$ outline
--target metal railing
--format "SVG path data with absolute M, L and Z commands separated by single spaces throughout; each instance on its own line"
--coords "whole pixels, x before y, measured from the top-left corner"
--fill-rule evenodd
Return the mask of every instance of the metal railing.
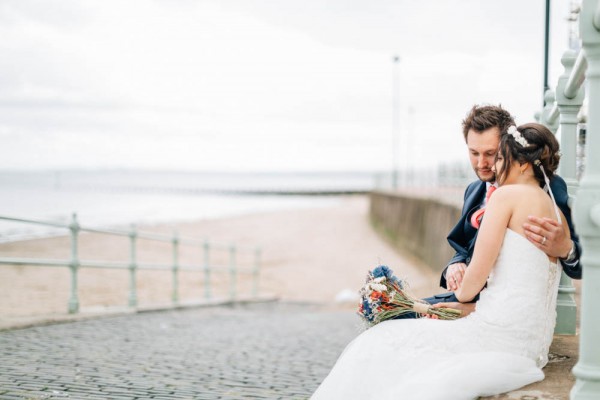
M 583 86 L 587 64 L 583 50 L 578 54 L 573 50 L 566 50 L 560 61 L 564 67 L 564 73 L 559 77 L 555 92 L 548 89 L 544 96 L 547 104 L 541 114 L 540 122 L 545 125 L 556 134 L 560 130 L 560 143 L 562 156 L 559 168 L 559 172 L 567 184 L 569 195 L 569 201 L 572 208 L 575 201 L 579 185 L 578 177 L 578 153 L 577 149 L 580 126 L 580 115 L 585 95 Z M 557 319 L 555 333 L 560 334 L 576 334 L 576 322 L 577 306 L 574 298 L 575 290 L 571 279 L 563 273 L 561 277 L 557 302 Z
M 229 300 L 235 301 L 238 296 L 238 275 L 243 272 L 252 276 L 251 298 L 258 298 L 261 255 L 260 248 L 213 242 L 206 239 L 197 239 L 186 237 L 180 237 L 176 232 L 172 236 L 150 233 L 139 232 L 134 225 L 129 231 L 112 229 L 103 229 L 83 226 L 78 222 L 77 215 L 73 214 L 70 224 L 4 216 L 0 216 L 0 220 L 21 223 L 40 225 L 67 229 L 70 233 L 70 259 L 55 259 L 8 257 L 0 257 L 0 265 L 15 265 L 65 267 L 69 267 L 71 280 L 68 307 L 69 314 L 78 313 L 80 306 L 78 288 L 78 273 L 81 268 L 122 269 L 129 271 L 129 289 L 128 306 L 134 308 L 138 306 L 136 273 L 143 269 L 172 271 L 172 277 L 171 302 L 176 306 L 180 301 L 179 290 L 179 271 L 195 271 L 203 274 L 204 288 L 204 300 L 212 300 L 212 274 L 217 271 L 229 274 Z M 119 262 L 104 260 L 83 260 L 79 254 L 79 237 L 82 232 L 101 234 L 129 238 L 129 260 Z M 153 263 L 139 262 L 137 255 L 137 246 L 139 239 L 142 239 L 170 244 L 172 252 L 172 263 Z M 204 257 L 196 264 L 181 264 L 179 258 L 181 245 L 193 246 L 201 249 Z M 213 263 L 211 256 L 215 250 L 227 252 L 228 256 L 228 263 L 224 264 Z M 241 253 L 250 253 L 254 258 L 251 266 L 239 266 L 236 257 Z
M 565 70 L 559 79 L 555 94 L 548 91 L 545 95 L 548 104 L 540 115 L 540 121 L 556 132 L 560 124 L 561 151 L 562 155 L 560 173 L 568 184 L 576 229 L 581 238 L 583 274 L 581 289 L 581 305 L 579 359 L 573 371 L 577 380 L 570 394 L 570 399 L 593 399 L 600 398 L 600 347 L 597 343 L 597 339 L 600 335 L 600 316 L 597 305 L 600 300 L 598 285 L 600 277 L 600 159 L 593 154 L 600 154 L 600 70 L 600 0 L 583 0 L 579 20 L 579 31 L 583 48 L 577 53 L 570 50 L 565 52 L 561 60 Z M 559 318 L 566 319 L 575 328 L 575 305 L 572 297 L 572 283 L 561 280 L 561 290 L 559 294 Z M 577 148 L 579 141 L 579 123 L 585 118 L 585 150 L 588 155 L 585 168 L 578 183 Z M 587 90 L 588 111 L 582 115 L 585 94 L 583 89 Z

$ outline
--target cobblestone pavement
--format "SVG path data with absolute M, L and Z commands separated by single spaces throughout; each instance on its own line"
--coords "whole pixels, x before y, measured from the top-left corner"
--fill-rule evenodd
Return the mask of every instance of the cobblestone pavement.
M 346 344 L 362 330 L 359 319 L 350 311 L 331 310 L 316 306 L 272 302 L 268 303 L 212 307 L 137 314 L 0 332 L 0 399 L 307 399 L 326 375 Z

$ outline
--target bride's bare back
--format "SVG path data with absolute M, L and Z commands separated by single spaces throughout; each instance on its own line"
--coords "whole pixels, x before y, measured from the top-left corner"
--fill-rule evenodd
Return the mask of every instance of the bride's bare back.
M 512 210 L 512 214 L 507 227 L 523 236 L 526 236 L 522 225 L 528 221 L 528 216 L 533 215 L 540 217 L 544 217 L 557 220 L 554 204 L 550 196 L 544 190 L 537 186 L 522 184 L 505 185 L 501 189 L 507 193 L 511 200 Z M 561 223 L 566 223 L 565 218 L 560 211 Z
M 497 259 L 507 228 L 525 237 L 523 226 L 529 215 L 534 215 L 556 219 L 553 202 L 549 195 L 537 185 L 534 180 L 526 183 L 515 183 L 502 186 L 496 190 L 490 200 L 480 227 L 472 259 L 460 287 L 455 293 L 457 298 L 462 302 L 467 302 L 473 299 L 483 287 Z M 566 222 L 561 213 L 561 221 Z M 557 260 L 551 258 L 552 263 Z

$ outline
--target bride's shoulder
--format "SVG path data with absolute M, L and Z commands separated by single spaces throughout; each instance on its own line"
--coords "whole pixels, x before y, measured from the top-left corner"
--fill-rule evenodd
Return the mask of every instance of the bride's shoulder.
M 541 188 L 530 185 L 522 184 L 511 184 L 509 185 L 500 186 L 494 193 L 494 197 L 503 198 L 503 200 L 507 200 L 511 199 L 517 201 L 522 200 L 528 196 L 536 195 L 544 192 Z

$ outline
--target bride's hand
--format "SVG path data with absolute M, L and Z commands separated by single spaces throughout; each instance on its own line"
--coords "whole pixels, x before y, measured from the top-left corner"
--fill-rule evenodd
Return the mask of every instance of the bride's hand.
M 471 303 L 449 302 L 443 303 L 438 303 L 431 306 L 433 308 L 451 308 L 456 309 L 461 311 L 460 319 L 468 315 L 475 310 L 475 303 Z M 432 319 L 439 319 L 439 317 L 435 315 L 430 314 L 426 314 L 425 317 Z

